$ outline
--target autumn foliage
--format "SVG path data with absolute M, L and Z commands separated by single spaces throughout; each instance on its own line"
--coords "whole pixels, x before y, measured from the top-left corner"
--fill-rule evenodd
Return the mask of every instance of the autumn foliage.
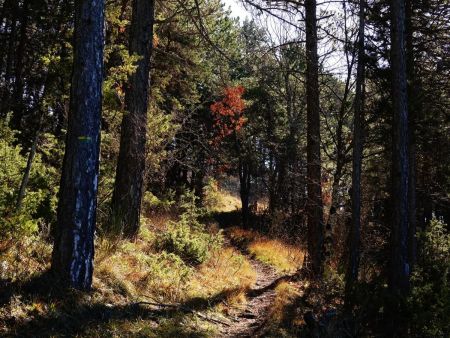
M 245 102 L 242 97 L 245 91 L 244 87 L 240 86 L 228 87 L 224 89 L 224 93 L 222 99 L 212 104 L 210 107 L 213 117 L 213 121 L 215 134 L 214 143 L 217 144 L 224 138 L 241 129 L 245 125 L 246 120 L 243 114 L 245 107 Z

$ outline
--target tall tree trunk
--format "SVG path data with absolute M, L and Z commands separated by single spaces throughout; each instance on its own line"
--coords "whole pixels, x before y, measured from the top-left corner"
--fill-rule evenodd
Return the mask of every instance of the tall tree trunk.
M 4 52 L 6 55 L 3 85 L 0 89 L 0 116 L 4 116 L 10 111 L 11 91 L 11 84 L 13 76 L 13 67 L 15 56 L 15 45 L 17 38 L 17 27 L 18 29 L 17 21 L 19 9 L 18 3 L 13 1 L 11 6 L 11 10 L 10 31 L 8 38 L 8 43 Z M 0 71 L 4 71 L 2 68 Z
M 408 141 L 408 118 L 407 95 L 406 59 L 405 44 L 405 0 L 393 0 L 391 10 L 392 17 L 391 38 L 392 44 L 391 51 L 393 110 L 393 153 L 392 196 L 393 205 L 391 243 L 391 262 L 389 277 L 389 285 L 394 294 L 404 294 L 409 289 L 409 281 L 410 269 L 408 261 L 408 225 L 409 221 L 408 202 L 409 164 Z
M 406 0 L 406 32 L 407 70 L 408 88 L 409 110 L 409 175 L 408 190 L 409 224 L 408 244 L 409 254 L 409 263 L 412 269 L 416 262 L 417 251 L 416 228 L 417 221 L 416 208 L 416 140 L 415 133 L 417 112 L 419 108 L 418 101 L 419 94 L 417 89 L 417 85 L 415 73 L 414 54 L 412 15 L 413 16 L 412 0 Z
M 26 51 L 27 39 L 28 18 L 29 6 L 29 0 L 24 0 L 21 13 L 20 26 L 19 43 L 16 50 L 15 61 L 15 74 L 14 87 L 12 97 L 13 102 L 12 105 L 14 114 L 12 119 L 11 124 L 14 129 L 20 129 L 20 127 L 24 112 L 23 97 L 24 85 L 23 74 L 24 60 Z
M 5 0 L 3 4 L 2 3 L 2 8 L 0 16 L 0 33 L 1 31 L 0 38 L 1 38 L 0 43 L 0 75 L 3 75 L 4 66 L 5 60 L 5 56 L 8 49 L 7 46 L 8 38 L 7 33 L 10 29 L 12 22 L 8 22 L 8 14 L 11 10 L 11 6 L 12 0 Z
M 353 153 L 352 188 L 351 194 L 352 208 L 352 220 L 349 238 L 349 259 L 346 276 L 345 301 L 347 307 L 351 304 L 354 285 L 357 281 L 359 268 L 360 256 L 359 252 L 360 242 L 361 214 L 361 179 L 363 146 L 363 114 L 365 98 L 364 88 L 365 78 L 365 12 L 366 0 L 359 0 L 359 23 L 358 46 L 358 60 L 354 109 L 353 142 Z
M 94 250 L 94 231 L 95 233 L 100 141 L 100 129 L 102 98 L 103 54 L 104 38 L 103 34 L 104 18 L 104 0 L 77 0 L 75 4 L 75 21 L 73 73 L 71 91 L 71 109 L 69 117 L 64 160 L 60 188 L 56 230 L 52 261 L 52 269 L 60 278 L 64 285 L 83 290 L 89 290 L 92 282 Z
M 313 275 L 319 276 L 322 272 L 323 252 L 323 208 L 321 182 L 321 163 L 320 144 L 321 140 L 320 131 L 320 115 L 318 74 L 317 30 L 316 5 L 316 0 L 305 0 L 306 40 L 306 51 L 307 69 L 306 73 L 307 115 L 307 175 L 308 181 L 307 185 L 308 197 L 307 211 L 308 223 L 308 251 L 309 261 Z
M 150 0 L 133 0 L 133 8 L 130 32 L 130 42 L 129 51 L 131 55 L 135 55 L 139 57 L 136 71 L 130 78 L 125 94 L 126 113 L 123 118 L 121 132 L 120 149 L 116 172 L 116 178 L 112 202 L 112 221 L 121 228 L 125 237 L 130 238 L 136 237 L 139 231 L 140 221 L 141 202 L 144 189 L 144 183 L 146 152 L 146 137 L 150 66 L 153 43 L 154 1 Z

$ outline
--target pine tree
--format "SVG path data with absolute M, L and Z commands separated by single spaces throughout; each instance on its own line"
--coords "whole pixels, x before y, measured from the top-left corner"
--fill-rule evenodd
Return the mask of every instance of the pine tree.
M 129 54 L 139 56 L 135 73 L 131 75 L 125 94 L 126 112 L 122 121 L 119 159 L 117 164 L 115 185 L 112 202 L 112 221 L 119 226 L 125 237 L 134 238 L 139 230 L 142 195 L 144 190 L 144 180 L 145 172 L 147 119 L 149 88 L 149 77 L 151 57 L 153 46 L 154 1 L 144 0 L 134 0 L 131 24 Z
M 104 16 L 104 0 L 77 0 L 75 6 L 74 52 L 70 111 L 66 141 L 66 146 L 60 187 L 55 238 L 52 260 L 52 269 L 66 286 L 84 290 L 90 289 L 92 281 L 94 252 L 94 236 L 96 221 L 96 213 L 100 141 L 100 127 L 102 103 L 103 57 L 104 38 L 103 34 Z

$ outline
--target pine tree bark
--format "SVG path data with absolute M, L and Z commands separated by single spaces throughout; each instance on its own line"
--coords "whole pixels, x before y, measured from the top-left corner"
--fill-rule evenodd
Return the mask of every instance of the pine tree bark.
M 406 53 L 407 61 L 406 63 L 407 71 L 409 110 L 409 169 L 408 196 L 409 218 L 408 249 L 409 250 L 408 257 L 411 268 L 415 265 L 416 261 L 417 251 L 416 226 L 417 225 L 416 202 L 416 138 L 415 133 L 417 112 L 419 108 L 418 101 L 419 94 L 417 88 L 417 84 L 415 72 L 413 34 L 413 28 L 412 19 L 413 15 L 412 0 L 406 0 L 406 15 L 405 19 L 406 31 Z
M 65 286 L 83 290 L 90 290 L 92 281 L 94 250 L 94 236 L 96 220 L 96 202 L 98 181 L 100 138 L 100 129 L 102 98 L 103 54 L 104 38 L 103 34 L 104 18 L 104 0 L 77 0 L 75 6 L 74 55 L 70 110 L 66 140 L 66 146 L 61 179 L 55 236 L 52 260 L 52 269 Z
M 11 17 L 9 27 L 9 34 L 6 34 L 8 42 L 4 51 L 1 52 L 6 55 L 0 59 L 5 58 L 4 67 L 4 72 L 3 69 L 3 64 L 0 70 L 3 76 L 3 86 L 0 87 L 0 116 L 5 116 L 10 111 L 11 97 L 11 85 L 13 77 L 13 68 L 15 56 L 15 47 L 17 39 L 18 20 L 19 12 L 19 6 L 18 2 L 12 1 L 11 6 Z
M 365 78 L 365 12 L 366 0 L 359 0 L 359 22 L 358 45 L 358 62 L 356 80 L 356 89 L 354 107 L 353 140 L 352 186 L 351 196 L 352 206 L 352 222 L 349 237 L 349 259 L 346 276 L 345 301 L 347 307 L 351 304 L 354 285 L 358 279 L 360 256 L 359 250 L 360 246 L 361 210 L 361 178 L 362 166 L 363 144 L 363 114 L 365 98 L 364 88 Z
M 140 223 L 141 202 L 144 189 L 145 163 L 146 153 L 146 137 L 150 66 L 153 43 L 154 1 L 146 0 L 134 0 L 130 33 L 130 43 L 129 50 L 130 54 L 140 56 L 135 73 L 130 78 L 125 94 L 126 113 L 122 120 L 119 158 L 117 165 L 115 186 L 112 201 L 112 222 L 120 228 L 125 238 L 135 238 L 138 234 Z
M 391 7 L 392 17 L 391 38 L 392 44 L 391 51 L 393 110 L 393 152 L 392 195 L 393 207 L 391 241 L 391 261 L 389 277 L 389 281 L 390 289 L 396 294 L 404 294 L 409 288 L 409 283 L 410 267 L 408 261 L 408 234 L 409 214 L 408 187 L 409 179 L 408 126 L 407 83 L 405 37 L 405 0 L 393 0 Z
M 307 68 L 306 73 L 307 117 L 307 177 L 308 181 L 307 185 L 308 197 L 307 211 L 308 223 L 308 254 L 312 272 L 315 276 L 319 276 L 322 272 L 323 252 L 323 208 L 321 182 L 321 162 L 320 145 L 321 141 L 320 130 L 320 117 L 319 94 L 318 71 L 317 33 L 316 0 L 305 0 L 306 50 L 306 54 Z
M 29 6 L 30 4 L 28 0 L 24 0 L 21 11 L 20 27 L 19 38 L 19 43 L 16 50 L 15 59 L 15 74 L 14 87 L 12 97 L 12 105 L 14 113 L 12 119 L 11 124 L 14 129 L 20 130 L 21 125 L 21 121 L 23 117 L 23 94 L 24 88 L 23 73 L 24 61 L 26 50 L 27 40 L 28 18 Z

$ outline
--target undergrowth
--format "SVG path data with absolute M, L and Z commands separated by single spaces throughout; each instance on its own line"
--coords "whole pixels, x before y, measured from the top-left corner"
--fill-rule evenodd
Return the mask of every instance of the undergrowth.
M 279 273 L 294 273 L 302 267 L 304 256 L 304 252 L 301 248 L 283 243 L 281 240 L 275 239 L 270 239 L 257 233 L 256 231 L 246 230 L 237 227 L 229 229 L 228 233 L 232 241 L 245 250 L 256 259 L 275 268 Z
M 165 304 L 177 304 L 200 311 L 208 311 L 212 316 L 220 317 L 245 302 L 245 293 L 255 282 L 256 274 L 251 265 L 245 257 L 231 247 L 224 247 L 221 233 L 199 222 L 201 210 L 195 209 L 192 198 L 184 204 L 182 214 L 177 218 L 158 215 L 145 218 L 138 238 L 134 243 L 115 238 L 99 237 L 96 241 L 96 252 L 93 290 L 90 294 L 60 292 L 46 272 L 50 267 L 51 243 L 39 235 L 23 238 L 20 246 L 11 249 L 1 257 L 0 272 L 1 281 L 0 290 L 0 335 L 16 334 L 31 332 L 37 336 L 78 336 L 101 337 L 124 336 L 167 337 L 210 337 L 217 334 L 217 326 L 191 313 L 176 310 L 167 312 L 162 308 L 145 305 L 146 302 Z M 171 231 L 177 231 L 181 226 L 185 232 L 182 236 L 171 237 L 178 243 L 188 243 L 175 248 L 162 240 Z M 207 244 L 199 244 L 200 251 L 192 247 L 203 241 Z

